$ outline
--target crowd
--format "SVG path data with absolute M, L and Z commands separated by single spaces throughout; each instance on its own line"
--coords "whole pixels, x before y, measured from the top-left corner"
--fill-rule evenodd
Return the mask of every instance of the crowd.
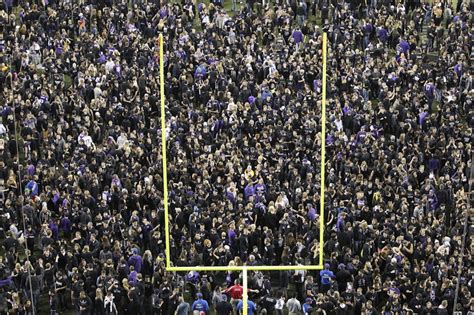
M 472 2 L 458 0 L 455 6 L 445 1 L 316 1 L 290 0 L 204 3 L 184 0 L 180 3 L 157 1 L 79 0 L 5 1 L 0 16 L 0 186 L 2 193 L 0 220 L 2 247 L 0 258 L 0 313 L 19 314 L 61 313 L 94 314 L 229 314 L 242 311 L 240 273 L 174 273 L 166 271 L 160 115 L 166 114 L 171 260 L 176 266 L 317 265 L 319 261 L 319 221 L 324 220 L 324 270 L 317 272 L 249 273 L 249 314 L 422 314 L 449 314 L 455 309 L 466 315 L 474 312 L 473 244 L 470 232 L 463 244 L 464 224 L 470 213 L 469 186 L 474 118 L 472 103 Z M 320 219 L 322 32 L 328 33 L 327 77 L 325 217 Z M 158 34 L 164 34 L 166 113 L 160 111 Z

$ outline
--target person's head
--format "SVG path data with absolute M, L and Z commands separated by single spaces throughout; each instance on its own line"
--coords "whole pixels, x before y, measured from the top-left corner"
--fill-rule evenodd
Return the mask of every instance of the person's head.
M 97 288 L 96 291 L 96 299 L 103 299 L 103 292 L 101 288 Z
M 369 299 L 366 303 L 366 308 L 368 309 L 372 309 L 373 307 L 371 299 L 370 301 Z

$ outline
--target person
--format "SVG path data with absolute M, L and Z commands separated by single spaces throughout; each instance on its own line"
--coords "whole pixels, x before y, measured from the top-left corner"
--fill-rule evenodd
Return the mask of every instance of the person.
M 365 314 L 376 315 L 380 314 L 377 309 L 373 306 L 372 301 L 368 300 L 366 303 L 364 309 L 363 307 L 363 312 L 364 310 Z
M 92 302 L 90 298 L 91 297 L 88 297 L 85 291 L 81 291 L 80 294 L 79 298 L 77 303 L 78 303 L 79 314 L 83 315 L 87 315 L 91 314 L 92 310 Z
M 293 273 L 293 277 L 292 277 L 295 287 L 296 293 L 297 291 L 297 296 L 298 300 L 303 300 L 303 298 L 305 294 L 304 290 L 305 272 L 304 270 L 297 270 Z M 301 264 L 301 262 L 298 263 Z
M 448 313 L 447 309 L 448 307 L 448 302 L 447 300 L 443 300 L 436 310 L 436 314 L 443 315 L 447 315 Z
M 234 281 L 234 285 L 233 285 L 222 291 L 222 293 L 225 293 L 230 295 L 230 303 L 235 311 L 237 309 L 237 305 L 242 298 L 243 296 L 243 288 L 240 284 L 240 281 L 241 280 L 237 279 Z
M 105 303 L 102 290 L 101 288 L 97 288 L 95 292 L 95 297 L 92 308 L 93 309 L 92 313 L 95 315 L 103 315 L 106 313 L 105 308 Z
M 336 277 L 333 272 L 329 269 L 331 267 L 330 266 L 327 262 L 324 266 L 324 269 L 320 271 L 319 275 L 320 277 L 321 289 L 323 292 L 327 292 L 331 287 L 331 285 L 334 279 L 336 279 Z
M 261 311 L 262 313 L 266 312 L 268 314 L 274 314 L 276 311 L 276 306 L 278 302 L 274 294 L 270 291 L 263 297 L 261 298 L 260 303 L 261 307 Z
M 346 291 L 347 285 L 348 282 L 352 281 L 353 277 L 350 272 L 346 269 L 346 265 L 344 264 L 339 264 L 338 266 L 338 270 L 335 276 L 336 280 L 338 284 L 338 291 L 342 293 Z
M 284 296 L 280 293 L 280 295 L 276 302 L 275 306 L 275 310 L 277 315 L 283 315 L 283 311 L 285 304 L 285 300 Z
M 133 248 L 132 251 L 132 255 L 129 259 L 128 262 L 129 266 L 133 266 L 136 273 L 140 273 L 142 266 L 143 262 L 142 258 L 139 254 L 139 250 L 137 248 Z
M 302 309 L 300 301 L 296 299 L 296 295 L 292 295 L 288 300 L 286 303 L 286 307 L 288 310 L 288 314 L 291 315 L 296 315 L 301 313 Z
M 200 314 L 205 313 L 203 314 L 208 314 L 210 310 L 209 311 L 209 306 L 207 301 L 203 299 L 203 297 L 202 293 L 198 292 L 196 296 L 197 298 L 193 303 L 191 308 L 194 313 L 196 314 Z
M 67 285 L 66 280 L 63 276 L 62 272 L 59 270 L 56 274 L 54 288 L 55 286 L 55 296 L 58 301 L 57 306 L 59 312 L 65 311 L 66 307 L 66 291 Z
M 257 307 L 255 303 L 249 299 L 247 301 L 247 313 L 248 315 L 252 315 L 256 313 L 257 309 Z M 240 300 L 237 305 L 237 307 L 236 309 L 238 314 L 242 314 L 244 305 L 243 304 L 243 300 Z
M 229 287 L 226 289 L 222 291 L 222 293 L 229 294 L 231 298 L 230 302 L 235 312 L 236 311 L 237 305 L 242 299 L 243 297 L 243 288 L 240 284 L 240 279 L 235 279 L 234 281 L 234 285 Z M 247 291 L 249 293 L 259 293 L 259 289 L 254 289 L 248 288 Z
M 311 314 L 313 310 L 312 303 L 313 302 L 312 298 L 306 298 L 305 302 L 302 307 L 303 315 L 307 315 Z
M 50 299 L 49 297 L 50 313 L 52 315 L 54 315 L 58 313 L 57 310 L 57 300 L 56 300 L 54 292 L 51 289 L 49 293 Z
M 176 315 L 185 315 L 189 314 L 190 308 L 190 307 L 189 303 L 185 302 L 185 301 L 182 295 L 178 299 L 178 305 L 175 312 Z M 193 309 L 194 311 L 194 308 Z
M 118 314 L 118 310 L 115 302 L 114 301 L 115 297 L 113 293 L 113 291 L 109 290 L 107 293 L 106 297 L 104 299 L 104 308 L 105 314 L 110 315 L 116 315 Z
M 222 298 L 220 302 L 218 302 L 215 306 L 215 308 L 217 315 L 231 315 L 233 311 L 233 307 L 232 307 L 231 303 L 229 303 L 227 299 L 227 295 L 223 294 L 222 293 Z

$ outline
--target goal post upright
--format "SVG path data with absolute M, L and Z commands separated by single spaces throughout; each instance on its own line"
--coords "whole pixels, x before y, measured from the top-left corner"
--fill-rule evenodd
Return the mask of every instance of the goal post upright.
M 160 88 L 161 130 L 162 162 L 163 184 L 163 199 L 165 227 L 165 243 L 166 269 L 169 269 L 171 267 L 170 256 L 169 221 L 168 193 L 167 168 L 167 161 L 166 156 L 167 156 L 166 133 L 166 121 L 165 100 L 164 77 L 164 67 L 163 38 L 162 32 L 159 36 L 159 62 L 160 84 Z
M 325 157 L 326 135 L 326 82 L 327 60 L 327 34 L 328 33 L 324 32 L 322 42 L 322 60 L 323 64 L 322 75 L 322 90 L 321 115 L 322 119 L 321 136 L 321 160 L 320 193 L 320 215 L 319 220 L 320 226 L 319 257 L 319 266 L 323 266 L 324 233 L 324 223 L 325 211 L 324 207 L 325 197 Z
M 242 278 L 243 277 L 242 281 L 243 285 L 242 305 L 242 315 L 248 315 L 248 281 L 247 268 L 245 268 L 244 266 Z

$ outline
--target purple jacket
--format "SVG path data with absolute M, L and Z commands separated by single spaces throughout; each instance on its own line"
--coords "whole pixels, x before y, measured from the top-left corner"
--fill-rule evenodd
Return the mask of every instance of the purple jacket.
M 133 255 L 129 258 L 128 263 L 130 266 L 134 266 L 135 271 L 138 273 L 141 271 L 142 263 L 142 257 L 139 255 Z
M 299 43 L 303 41 L 303 35 L 301 31 L 299 30 L 295 30 L 292 35 L 295 42 L 295 43 Z
M 244 195 L 247 200 L 250 196 L 256 195 L 255 194 L 255 188 L 252 184 L 248 184 L 245 188 L 244 191 Z
M 63 230 L 65 232 L 70 232 L 71 230 L 71 222 L 69 218 L 68 217 L 64 217 L 61 219 L 60 226 L 61 230 Z

